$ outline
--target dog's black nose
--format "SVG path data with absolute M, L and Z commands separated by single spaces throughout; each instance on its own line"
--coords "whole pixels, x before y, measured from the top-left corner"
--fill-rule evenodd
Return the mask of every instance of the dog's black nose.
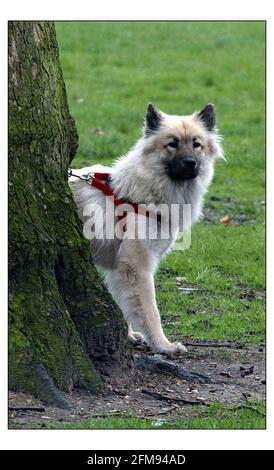
M 197 164 L 196 160 L 193 157 L 189 156 L 190 157 L 186 157 L 183 159 L 183 163 L 184 165 L 187 170 L 194 170 L 196 168 Z
M 173 180 L 182 181 L 182 180 L 195 178 L 198 174 L 199 166 L 196 160 L 193 156 L 189 155 L 177 155 L 172 159 L 168 159 L 165 163 L 166 169 L 168 174 Z

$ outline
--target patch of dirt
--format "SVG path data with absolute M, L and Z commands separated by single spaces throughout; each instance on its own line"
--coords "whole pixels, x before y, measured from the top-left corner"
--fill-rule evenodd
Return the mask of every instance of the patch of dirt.
M 217 196 L 212 195 L 210 198 L 210 202 L 205 206 L 204 211 L 204 221 L 210 223 L 220 223 L 226 225 L 237 225 L 242 224 L 246 222 L 254 222 L 256 219 L 256 215 L 239 213 L 238 212 L 236 201 L 230 198 L 220 198 Z
M 205 346 L 197 341 L 188 341 L 188 352 L 184 356 L 167 358 L 159 355 L 156 357 L 166 360 L 172 365 L 178 366 L 191 373 L 206 376 L 209 383 L 199 383 L 191 382 L 169 374 L 157 373 L 140 366 L 135 367 L 134 380 L 129 388 L 115 388 L 109 385 L 106 394 L 98 396 L 78 390 L 74 390 L 69 397 L 72 404 L 72 410 L 66 410 L 45 405 L 45 410 L 41 412 L 29 410 L 9 410 L 9 427 L 19 429 L 44 428 L 50 425 L 59 428 L 65 422 L 71 422 L 86 418 L 102 416 L 126 416 L 164 418 L 174 419 L 180 415 L 189 416 L 206 411 L 206 405 L 217 401 L 229 405 L 246 402 L 248 406 L 248 400 L 265 401 L 265 357 L 264 348 L 256 347 L 239 349 L 231 344 L 224 346 L 215 343 L 212 347 L 207 342 Z M 44 407 L 41 402 L 28 394 L 9 392 L 9 407 Z M 143 346 L 137 346 L 134 351 L 139 358 L 148 359 L 155 356 Z M 165 397 L 159 400 L 159 395 Z M 157 396 L 150 396 L 150 392 Z
M 265 289 L 258 290 L 254 291 L 253 289 L 247 288 L 242 288 L 241 284 L 240 286 L 238 286 L 240 290 L 239 297 L 242 300 L 248 300 L 250 301 L 255 299 L 265 301 L 266 295 Z

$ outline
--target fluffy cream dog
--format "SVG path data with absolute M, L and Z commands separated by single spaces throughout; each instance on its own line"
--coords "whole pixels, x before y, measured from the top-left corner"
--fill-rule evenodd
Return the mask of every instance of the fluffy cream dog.
M 164 113 L 149 103 L 142 136 L 128 154 L 118 159 L 111 168 L 98 165 L 73 171 L 77 176 L 95 173 L 110 173 L 107 183 L 115 195 L 126 202 L 154 207 L 154 212 L 160 210 L 164 207 L 169 209 L 173 206 L 179 207 L 179 217 L 171 223 L 170 213 L 162 215 L 161 221 L 156 222 L 156 236 L 152 237 L 148 236 L 147 227 L 153 218 L 140 213 L 130 212 L 124 219 L 124 231 L 117 215 L 113 216 L 115 206 L 101 190 L 74 176 L 70 177 L 69 181 L 80 216 L 85 228 L 84 233 L 91 241 L 92 255 L 97 266 L 105 271 L 106 286 L 121 309 L 128 324 L 129 336 L 132 341 L 144 341 L 155 351 L 168 354 L 187 351 L 180 342 L 171 343 L 164 334 L 155 297 L 154 274 L 161 259 L 173 246 L 183 223 L 183 208 L 187 203 L 191 208 L 191 224 L 199 219 L 202 212 L 203 198 L 213 177 L 215 160 L 223 156 L 219 135 L 215 125 L 215 112 L 213 104 L 208 104 L 202 111 L 186 116 L 175 116 Z M 106 237 L 106 231 L 113 223 L 113 218 L 119 228 Z M 96 236 L 89 236 L 97 222 Z M 163 237 L 161 232 L 163 228 L 167 229 L 168 235 Z

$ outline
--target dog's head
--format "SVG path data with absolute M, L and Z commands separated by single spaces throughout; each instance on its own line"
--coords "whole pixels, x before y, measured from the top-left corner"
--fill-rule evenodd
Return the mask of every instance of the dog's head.
M 147 110 L 144 129 L 145 150 L 146 158 L 152 158 L 155 164 L 155 158 L 157 158 L 157 166 L 161 165 L 163 170 L 168 177 L 174 181 L 180 182 L 193 179 L 206 173 L 207 168 L 212 167 L 214 160 L 223 156 L 220 140 L 215 124 L 215 108 L 213 104 L 209 104 L 202 110 L 186 116 L 175 116 L 164 113 L 150 103 Z

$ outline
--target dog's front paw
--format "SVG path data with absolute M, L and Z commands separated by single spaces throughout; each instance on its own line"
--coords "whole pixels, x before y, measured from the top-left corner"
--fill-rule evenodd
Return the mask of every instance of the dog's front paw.
M 172 343 L 172 346 L 175 346 L 175 351 L 173 352 L 178 353 L 183 353 L 187 352 L 187 348 L 182 344 L 180 342 L 179 342 Z
M 170 355 L 175 354 L 181 354 L 187 352 L 187 349 L 184 345 L 179 342 L 173 342 L 175 343 L 170 343 L 167 345 L 165 345 L 162 347 L 157 348 L 157 352 L 164 354 Z

